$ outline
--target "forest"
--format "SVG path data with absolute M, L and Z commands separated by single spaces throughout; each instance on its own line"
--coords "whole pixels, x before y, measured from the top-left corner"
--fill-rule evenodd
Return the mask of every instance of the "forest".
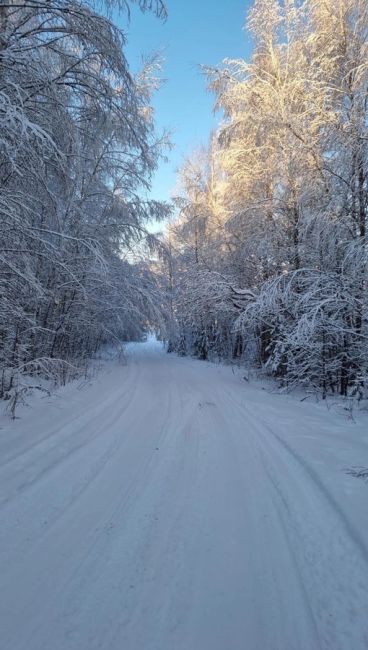
M 76 0 L 9 0 L 0 5 L 0 341 L 0 396 L 8 396 L 24 374 L 46 376 L 62 383 L 75 375 L 102 343 L 137 337 L 148 317 L 152 319 L 160 303 L 157 297 L 157 284 L 145 261 L 155 243 L 146 227 L 148 220 L 165 218 L 170 208 L 147 197 L 150 176 L 159 159 L 166 136 L 155 135 L 149 99 L 157 84 L 154 59 L 145 66 L 136 77 L 132 76 L 124 52 L 125 34 L 111 22 L 108 4 L 104 5 L 106 16 L 98 12 L 98 5 Z M 141 8 L 154 10 L 163 20 L 166 12 L 162 4 L 142 1 Z M 127 13 L 130 7 L 121 1 L 115 8 Z M 141 254 L 134 254 L 138 246 Z
M 125 55 L 125 33 L 114 24 L 114 11 L 129 17 L 129 5 L 123 1 L 99 3 L 76 0 L 4 0 L 0 7 L 0 397 L 8 396 L 23 375 L 47 376 L 63 383 L 80 371 L 102 344 L 140 338 L 149 328 L 159 330 L 170 352 L 254 366 L 275 377 L 286 390 L 300 385 L 325 397 L 329 393 L 360 399 L 367 396 L 368 366 L 367 223 L 368 197 L 368 10 L 366 0 L 256 0 L 249 11 L 246 28 L 253 45 L 251 59 L 225 60 L 216 68 L 202 65 L 203 82 L 213 94 L 219 123 L 206 145 L 189 155 L 179 171 L 177 190 L 171 203 L 150 199 L 150 181 L 169 144 L 167 133 L 157 133 L 150 99 L 159 86 L 155 56 L 134 76 Z M 139 1 L 140 8 L 166 21 L 166 7 L 159 1 Z M 163 236 L 153 235 L 149 224 L 162 221 Z
M 221 119 L 207 146 L 189 156 L 180 172 L 180 196 L 176 199 L 177 215 L 167 230 L 166 243 L 171 254 L 166 273 L 171 299 L 171 348 L 183 354 L 193 354 L 201 358 L 240 359 L 246 363 L 258 365 L 277 378 L 285 389 L 302 385 L 324 397 L 330 392 L 362 398 L 367 391 L 368 337 L 367 250 L 368 168 L 368 6 L 366 0 L 308 0 L 304 2 L 257 0 L 249 14 L 247 28 L 253 37 L 254 49 L 251 60 L 226 60 L 219 69 L 203 68 Z

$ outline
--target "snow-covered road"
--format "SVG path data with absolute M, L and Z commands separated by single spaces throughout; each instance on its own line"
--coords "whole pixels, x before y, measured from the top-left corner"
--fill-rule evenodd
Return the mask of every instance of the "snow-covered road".
M 69 385 L 55 397 L 38 403 L 13 424 L 3 418 L 0 441 L 0 650 L 333 650 L 368 650 L 368 484 L 346 473 L 346 468 L 368 464 L 368 419 L 354 423 L 320 405 L 299 402 L 296 398 L 269 394 L 257 384 L 248 384 L 232 369 L 168 355 L 153 341 L 130 347 L 128 365 L 110 364 L 109 370 L 81 390 Z

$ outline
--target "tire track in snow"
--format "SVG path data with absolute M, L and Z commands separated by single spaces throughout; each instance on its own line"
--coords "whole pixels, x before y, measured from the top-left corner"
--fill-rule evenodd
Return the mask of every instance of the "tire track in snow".
M 361 568 L 361 583 L 368 578 L 366 564 L 346 531 L 336 510 L 310 475 L 267 429 L 268 424 L 238 401 L 245 394 L 214 367 L 191 360 L 183 360 L 148 351 L 147 356 L 131 354 L 127 375 L 134 378 L 123 403 L 119 403 L 126 381 L 99 404 L 99 417 L 84 414 L 92 431 L 78 427 L 73 432 L 80 447 L 15 498 L 11 508 L 3 508 L 4 521 L 10 524 L 17 513 L 26 532 L 34 535 L 29 545 L 22 545 L 21 530 L 0 531 L 4 542 L 20 544 L 10 563 L 3 563 L 0 615 L 3 647 L 13 650 L 129 650 L 347 650 L 367 650 L 349 607 L 365 604 L 365 592 L 354 591 L 358 584 L 357 568 Z M 359 557 L 344 593 L 338 591 L 348 581 L 349 555 Z M 51 512 L 50 525 L 43 529 L 37 520 L 47 508 Z M 331 605 L 341 620 L 327 617 L 326 603 Z M 345 555 L 339 555 L 340 536 L 347 549 Z M 53 447 L 56 456 L 64 450 L 61 442 Z M 72 431 L 68 431 L 69 441 L 73 442 Z
M 91 436 L 88 431 L 95 429 L 97 416 L 103 417 L 101 429 L 109 428 L 115 424 L 121 417 L 130 404 L 138 385 L 138 381 L 133 381 L 131 386 L 122 394 L 118 391 L 100 404 L 88 414 L 88 418 L 83 414 L 68 420 L 41 441 L 21 453 L 14 458 L 10 459 L 0 467 L 0 481 L 7 482 L 7 485 L 14 483 L 13 493 L 3 496 L 0 500 L 0 508 L 9 504 L 24 491 L 29 489 L 57 469 L 75 454 L 85 451 L 87 446 L 93 444 L 102 434 L 98 427 Z M 112 406 L 123 397 L 124 401 L 122 408 L 109 414 Z M 63 430 L 69 430 L 73 424 L 80 422 L 80 427 L 72 428 L 70 433 L 66 437 Z M 27 481 L 23 478 L 27 471 L 31 471 L 31 476 Z M 80 441 L 80 434 L 85 431 L 87 435 Z M 55 442 L 50 447 L 49 442 L 56 438 Z M 48 462 L 48 457 L 54 458 L 53 462 Z M 38 466 L 41 457 L 43 466 Z M 23 460 L 19 467 L 19 459 Z M 72 446 L 67 446 L 71 440 Z M 17 477 L 21 477 L 20 482 Z
M 118 501 L 110 512 L 94 544 L 85 555 L 83 561 L 73 575 L 73 589 L 66 583 L 65 588 L 65 597 L 58 595 L 58 600 L 62 599 L 70 604 L 64 614 L 69 622 L 67 627 L 73 628 L 73 603 L 79 598 L 81 593 L 85 593 L 88 600 L 91 593 L 91 580 L 97 580 L 97 585 L 91 596 L 93 601 L 94 593 L 99 594 L 106 591 L 105 583 L 110 581 L 109 588 L 110 595 L 117 592 L 121 594 L 121 582 L 126 583 L 129 576 L 123 574 L 121 578 L 115 571 L 112 577 L 108 570 L 106 575 L 102 578 L 107 562 L 108 566 L 115 561 L 114 556 L 117 538 L 132 525 L 131 517 L 135 526 L 137 504 L 144 500 L 145 494 L 150 492 L 153 478 L 161 455 L 156 453 L 156 447 L 152 447 L 149 456 L 136 474 L 122 498 Z M 162 409 L 163 418 L 159 434 L 155 444 L 164 445 L 165 440 L 170 432 L 169 424 L 173 424 L 170 415 L 172 407 L 170 399 Z M 103 632 L 104 644 L 107 644 L 108 638 L 119 622 L 119 612 Z M 71 631 L 68 637 L 68 647 L 79 648 L 79 639 Z M 124 616 L 130 611 L 129 617 L 139 604 L 134 600 L 134 610 L 129 609 L 129 603 L 125 603 Z M 133 562 L 138 550 L 131 544 L 133 556 L 128 565 L 132 564 L 133 568 L 137 566 L 137 562 Z M 96 557 L 103 557 L 103 565 L 95 567 Z M 140 572 L 145 565 L 140 553 L 138 565 Z M 150 542 L 151 534 L 147 534 L 142 538 L 142 543 Z M 100 602 L 100 608 L 106 608 L 106 603 Z M 115 606 L 108 605 L 110 612 Z M 124 520 L 123 526 L 118 524 Z M 93 622 L 89 621 L 89 625 L 93 626 Z
M 85 417 L 78 411 L 76 415 L 71 418 L 67 418 L 63 420 L 62 424 L 53 429 L 47 434 L 36 441 L 33 441 L 29 444 L 23 447 L 14 454 L 4 455 L 5 459 L 0 464 L 0 471 L 9 464 L 13 463 L 29 453 L 30 452 L 38 450 L 44 444 L 59 436 L 65 429 L 69 429 L 74 423 L 79 421 Z M 90 421 L 92 422 L 95 415 L 101 411 L 101 403 L 89 405 L 90 409 L 89 416 Z M 103 406 L 105 407 L 113 405 L 116 400 L 116 394 L 113 393 L 103 400 Z M 76 431 L 72 428 L 72 435 L 75 436 Z M 129 392 L 130 385 L 125 393 L 121 396 L 123 396 Z M 124 383 L 128 383 L 128 378 L 126 377 Z M 55 447 L 57 447 L 58 440 Z
M 46 607 L 32 623 L 33 632 L 29 632 L 31 640 L 47 621 L 47 611 L 52 611 L 53 606 L 63 595 L 70 593 L 70 585 L 83 570 L 101 540 L 104 546 L 106 539 L 106 532 L 109 528 L 109 524 L 119 511 L 122 516 L 125 506 L 133 496 L 136 484 L 142 481 L 150 462 L 154 456 L 152 449 L 150 455 L 133 473 L 131 480 L 122 496 L 114 500 L 114 491 L 109 484 L 109 476 L 103 483 L 108 489 L 112 498 L 110 508 L 103 507 L 101 511 L 103 517 L 97 522 L 93 521 L 93 514 L 87 512 L 85 525 L 81 526 L 76 518 L 81 511 L 77 501 L 73 501 L 64 511 L 55 526 L 51 527 L 37 540 L 37 543 L 17 569 L 20 583 L 22 573 L 30 566 L 39 564 L 37 557 L 42 556 L 46 559 L 43 565 L 43 578 L 36 577 L 37 586 L 33 587 L 35 595 L 41 593 L 45 590 L 49 595 L 43 600 Z M 57 538 L 56 558 L 59 565 L 57 575 L 63 574 L 62 584 L 55 592 L 53 579 L 50 583 L 50 576 L 55 568 L 55 550 L 49 551 Z M 89 485 L 84 497 L 90 502 L 89 494 L 97 479 L 100 485 L 103 477 L 95 475 Z M 116 465 L 119 461 L 119 456 L 115 455 L 109 457 L 109 462 L 105 468 L 105 473 L 108 466 L 111 471 L 111 461 Z M 10 613 L 12 609 L 19 610 L 17 601 L 9 602 L 5 603 Z M 131 420 L 138 420 L 134 401 L 129 404 L 132 408 Z M 46 633 L 43 647 L 48 648 L 49 640 Z M 3 574 L 3 585 L 6 592 L 6 582 Z M 35 600 L 28 597 L 28 602 L 32 604 Z M 70 553 L 65 552 L 64 548 L 70 549 Z M 71 541 L 76 548 L 70 548 Z M 14 581 L 14 571 L 10 580 Z M 51 570 L 45 569 L 48 563 Z M 64 567 L 62 572 L 59 567 Z M 26 609 L 24 613 L 26 619 Z
M 308 587 L 308 601 L 318 625 L 322 646 L 325 650 L 365 650 L 368 646 L 368 621 L 363 632 L 354 632 L 361 627 L 356 625 L 358 619 L 366 617 L 368 610 L 368 555 L 366 546 L 353 529 L 341 508 L 313 469 L 260 417 L 256 417 L 244 403 L 239 404 L 238 400 L 228 391 L 228 397 L 251 425 L 246 434 L 252 436 L 261 453 L 262 462 L 265 472 L 282 507 L 279 511 L 282 518 L 284 529 L 290 540 L 290 546 L 297 547 L 297 553 L 293 550 L 303 584 Z
M 277 539 L 278 545 L 282 544 L 287 550 L 288 565 L 294 566 L 296 580 L 292 593 L 286 594 L 286 607 L 290 607 L 290 598 L 295 602 L 299 597 L 303 605 L 302 610 L 306 621 L 299 620 L 298 624 L 301 628 L 299 635 L 294 631 L 295 637 L 288 640 L 284 646 L 285 640 L 279 642 L 276 636 L 268 641 L 267 648 L 281 650 L 285 648 L 298 650 L 302 648 L 317 650 L 322 650 L 323 646 L 320 639 L 320 635 L 310 596 L 304 584 L 304 578 L 297 561 L 297 555 L 283 520 L 279 515 L 279 511 L 275 506 L 273 493 L 266 489 L 263 493 L 263 506 L 266 516 L 259 528 L 257 545 L 261 545 L 261 540 L 266 540 L 263 549 L 263 562 L 267 563 L 269 555 L 273 563 L 276 558 L 272 557 L 272 543 Z M 264 464 L 260 451 L 258 441 L 253 434 L 249 435 L 253 422 L 245 412 L 241 409 L 231 393 L 222 385 L 215 387 L 215 401 L 227 427 L 227 444 L 231 441 L 234 458 L 244 458 L 251 452 L 251 458 L 247 465 L 239 468 L 239 474 L 245 473 L 252 469 L 250 480 L 255 485 L 254 496 L 254 501 L 258 503 L 260 495 L 259 484 L 263 484 L 264 470 Z M 283 578 L 278 574 L 276 584 L 268 583 L 267 590 L 271 589 L 271 600 L 276 601 L 280 606 L 280 600 L 285 597 L 282 588 Z M 236 410 L 242 416 L 241 421 L 234 417 L 234 405 Z M 241 422 L 241 427 L 237 426 L 234 431 L 232 421 Z M 249 493 L 244 490 L 244 499 L 250 499 Z M 290 566 L 285 566 L 285 570 L 290 570 Z M 264 597 L 267 604 L 267 593 Z M 281 562 L 281 558 L 277 558 L 277 562 Z

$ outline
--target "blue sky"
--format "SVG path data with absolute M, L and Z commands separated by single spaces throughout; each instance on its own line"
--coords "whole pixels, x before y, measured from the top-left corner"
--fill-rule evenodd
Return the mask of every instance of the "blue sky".
M 153 103 L 158 130 L 165 128 L 170 131 L 174 149 L 168 153 L 169 162 L 161 164 L 153 180 L 151 197 L 161 200 L 168 200 L 175 183 L 176 171 L 185 157 L 191 151 L 207 141 L 209 133 L 219 118 L 213 115 L 214 96 L 207 92 L 205 79 L 199 70 L 199 64 L 217 65 L 225 58 L 249 58 L 251 47 L 250 38 L 243 29 L 246 13 L 250 4 L 249 0 L 167 0 L 168 20 L 164 23 L 148 13 L 142 15 L 138 9 L 133 7 L 128 32 L 127 57 L 133 70 L 139 67 L 142 55 L 147 55 L 158 50 L 164 57 L 163 77 L 165 82 L 154 98 Z

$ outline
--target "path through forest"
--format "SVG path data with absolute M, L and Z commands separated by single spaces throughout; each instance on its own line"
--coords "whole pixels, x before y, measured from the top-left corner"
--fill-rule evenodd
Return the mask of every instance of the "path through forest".
M 273 395 L 256 382 L 246 383 L 238 371 L 167 354 L 156 341 L 129 346 L 127 366 L 113 363 L 90 384 L 79 389 L 71 384 L 54 396 L 22 411 L 22 418 L 13 423 L 3 418 L 0 433 L 0 647 L 5 650 L 346 650 L 368 649 L 368 484 L 346 472 L 349 468 L 368 464 L 368 419 L 355 423 L 320 404 L 310 404 L 293 397 Z

